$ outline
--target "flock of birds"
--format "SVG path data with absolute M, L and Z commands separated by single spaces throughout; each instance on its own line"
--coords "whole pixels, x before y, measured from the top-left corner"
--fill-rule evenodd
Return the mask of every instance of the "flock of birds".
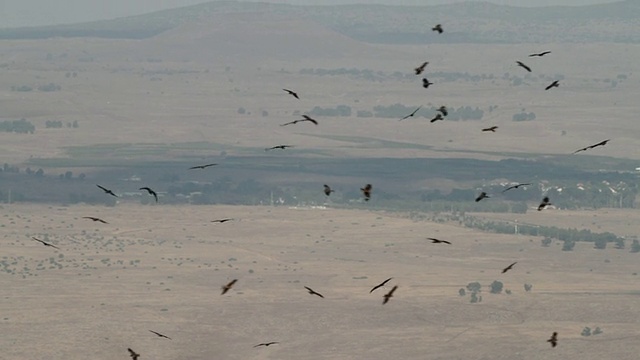
M 307 115 L 302 115 L 302 119 L 296 120 L 279 125 L 286 126 L 307 122 L 317 126 L 319 122 Z M 437 114 L 431 119 L 431 123 L 444 120 L 448 113 L 446 106 L 442 105 L 437 110 Z M 360 189 L 364 201 L 370 201 L 372 194 L 373 184 L 367 184 Z M 382 304 L 387 304 L 398 289 L 398 285 L 394 285 L 388 292 L 383 295 Z M 606 145 L 611 139 L 607 139 L 598 143 L 576 150 L 573 154 Z M 158 202 L 158 194 L 151 187 L 140 187 L 139 191 L 144 191 Z M 222 287 L 221 295 L 227 294 L 239 280 L 234 279 Z M 501 193 L 532 185 L 531 183 L 519 183 L 511 185 L 504 189 Z M 549 197 L 545 196 L 537 207 L 538 212 L 551 205 Z M 218 165 L 217 162 L 190 167 L 189 170 L 203 170 Z M 388 278 L 371 289 L 368 293 L 372 293 L 378 289 L 386 286 L 393 278 Z M 548 341 L 552 347 L 556 347 L 558 342 L 558 333 L 554 331 Z M 416 75 L 421 75 L 426 69 L 428 62 L 424 62 L 414 69 Z M 452 245 L 450 241 L 434 238 L 426 238 L 434 244 L 443 244 Z M 303 286 L 310 295 L 325 299 L 323 295 L 307 286 Z M 265 151 L 279 149 L 283 150 L 294 146 L 282 144 L 266 148 Z M 96 186 L 106 194 L 115 197 L 119 196 L 111 190 L 98 184 Z M 36 237 L 31 238 L 45 246 L 61 250 L 54 245 Z M 487 192 L 482 192 L 475 198 L 476 202 L 492 197 Z M 325 183 L 323 193 L 328 197 L 336 191 Z M 421 106 L 399 120 L 401 121 L 415 116 L 422 108 Z M 89 216 L 82 218 L 105 224 L 109 223 L 101 218 Z M 258 343 L 255 347 L 266 347 L 280 343 L 275 341 Z M 532 68 L 520 61 L 516 61 L 517 65 L 528 72 L 532 72 Z M 129 356 L 134 360 L 139 358 L 140 354 L 128 347 Z M 289 89 L 282 89 L 287 93 L 295 98 L 300 99 L 299 93 Z M 540 57 L 550 54 L 550 50 L 532 54 L 528 57 Z M 423 87 L 428 88 L 433 84 L 425 76 L 422 80 Z M 544 89 L 549 90 L 555 87 L 559 87 L 559 81 L 555 80 Z M 485 132 L 496 132 L 499 126 L 493 126 L 481 129 Z M 513 262 L 502 270 L 503 274 L 513 269 L 517 262 Z M 170 337 L 155 331 L 148 330 L 160 338 L 171 340 Z M 444 31 L 440 23 L 431 29 L 440 34 Z M 217 223 L 224 223 L 235 219 L 230 218 L 211 220 Z

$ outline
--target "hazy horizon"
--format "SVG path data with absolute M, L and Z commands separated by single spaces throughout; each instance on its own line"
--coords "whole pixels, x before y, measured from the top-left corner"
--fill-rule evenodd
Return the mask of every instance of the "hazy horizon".
M 76 23 L 117 18 L 142 14 L 166 9 L 183 7 L 203 3 L 212 2 L 207 0 L 138 0 L 134 2 L 126 0 L 111 0 L 106 6 L 103 1 L 91 0 L 59 0 L 54 3 L 47 0 L 32 0 L 28 2 L 20 0 L 0 0 L 0 27 L 24 27 Z M 361 3 L 371 4 L 406 5 L 432 5 L 457 3 L 463 1 L 441 0 L 375 0 L 371 1 L 357 0 L 268 0 L 263 2 L 297 5 L 339 5 Z M 577 6 L 610 3 L 618 1 L 594 0 L 538 0 L 534 2 L 530 0 L 467 0 L 467 2 L 487 2 L 504 5 L 532 7 L 555 6 Z

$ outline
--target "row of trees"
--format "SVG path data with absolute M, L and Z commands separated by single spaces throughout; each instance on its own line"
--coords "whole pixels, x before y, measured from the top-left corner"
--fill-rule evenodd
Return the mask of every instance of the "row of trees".
M 378 105 L 373 108 L 373 115 L 378 118 L 401 118 L 411 113 L 416 110 L 417 106 L 408 107 L 401 104 L 397 103 L 388 106 Z M 469 106 L 448 109 L 448 114 L 445 118 L 445 120 L 452 120 L 456 121 L 461 120 L 481 120 L 484 115 L 484 111 L 477 107 L 473 108 Z M 415 115 L 415 117 L 430 118 L 436 115 L 438 107 L 432 106 L 428 108 L 421 108 Z
M 554 238 L 564 242 L 563 250 L 568 251 L 572 250 L 576 242 L 593 242 L 596 249 L 605 249 L 608 243 L 615 243 L 617 249 L 625 249 L 624 239 L 609 232 L 595 233 L 588 229 L 560 228 L 554 226 L 550 226 L 519 224 L 505 222 L 483 221 L 471 216 L 465 215 L 461 223 L 466 227 L 473 228 L 497 233 L 510 234 L 516 233 L 533 236 L 543 236 L 542 245 L 549 246 Z M 632 246 L 636 246 L 640 247 L 640 244 Z M 637 243 L 637 239 L 633 242 Z
M 61 128 L 63 127 L 63 123 L 62 121 L 48 120 L 45 123 L 45 127 L 48 128 Z M 67 122 L 66 124 L 67 128 L 78 128 L 79 126 L 78 122 L 76 121 L 72 121 L 74 122 Z
M 35 126 L 30 122 L 23 118 L 19 120 L 7 120 L 0 122 L 0 131 L 9 132 L 22 133 L 24 134 L 28 133 L 33 134 L 35 131 Z
M 57 84 L 53 83 L 50 83 L 46 84 L 39 85 L 35 88 L 39 91 L 46 92 L 58 91 L 61 90 L 61 86 Z M 33 86 L 29 85 L 12 85 L 11 87 L 11 91 L 22 92 L 29 92 L 34 90 Z

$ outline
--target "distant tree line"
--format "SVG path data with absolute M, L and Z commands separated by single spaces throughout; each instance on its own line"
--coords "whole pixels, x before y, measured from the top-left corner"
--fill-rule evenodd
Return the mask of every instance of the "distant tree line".
M 343 117 L 347 117 L 351 116 L 352 112 L 351 106 L 343 105 L 339 105 L 334 108 L 322 108 L 318 106 L 314 107 L 309 113 L 310 115 L 315 116 L 338 117 L 338 116 Z
M 543 246 L 550 243 L 550 239 L 554 238 L 565 242 L 566 246 L 572 249 L 575 242 L 593 242 L 596 249 L 604 249 L 608 243 L 615 243 L 617 248 L 624 249 L 624 239 L 610 232 L 594 233 L 587 229 L 576 229 L 560 228 L 552 226 L 517 224 L 517 234 L 536 236 L 542 236 L 546 238 L 543 241 Z M 483 221 L 471 216 L 466 215 L 461 223 L 466 227 L 505 234 L 514 234 L 516 231 L 516 224 L 505 222 Z
M 362 117 L 366 117 L 370 114 L 378 118 L 401 118 L 416 110 L 417 106 L 413 106 L 409 107 L 398 103 L 387 106 L 380 105 L 373 107 L 373 113 L 367 112 L 362 112 Z M 469 106 L 453 108 L 448 109 L 448 114 L 445 118 L 445 120 L 481 120 L 485 112 L 477 107 L 473 108 Z M 430 118 L 436 115 L 438 107 L 432 106 L 428 108 L 423 108 L 416 113 L 415 117 Z
M 63 123 L 62 121 L 48 120 L 45 123 L 45 127 L 48 128 L 61 128 L 63 127 Z M 66 124 L 67 128 L 78 128 L 79 126 L 78 122 L 76 121 L 72 121 L 74 122 L 67 122 Z
M 57 91 L 61 90 L 61 86 L 57 84 L 53 83 L 48 83 L 50 84 L 45 84 L 37 86 L 37 90 L 44 92 L 48 92 Z M 11 91 L 22 92 L 28 92 L 33 91 L 33 87 L 29 85 L 15 85 L 11 86 Z
M 35 126 L 30 122 L 23 118 L 19 120 L 10 121 L 12 120 L 6 120 L 0 123 L 0 131 L 9 132 L 21 133 L 25 134 L 28 133 L 33 134 L 35 131 Z

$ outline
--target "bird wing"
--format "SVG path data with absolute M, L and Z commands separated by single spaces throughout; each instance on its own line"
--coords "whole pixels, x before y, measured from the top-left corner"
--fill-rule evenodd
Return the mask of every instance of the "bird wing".
M 575 154 L 579 152 L 588 150 L 590 147 L 587 147 L 579 149 L 572 153 Z
M 284 124 L 279 125 L 281 126 L 285 126 L 293 124 L 295 124 L 299 121 L 297 119 L 296 121 L 292 121 Z
M 517 64 L 522 67 L 529 72 L 531 72 L 531 71 L 530 67 L 529 67 L 523 63 L 519 61 L 517 61 Z
M 305 121 L 308 121 L 313 123 L 314 125 L 318 125 L 318 122 L 314 119 L 310 118 L 306 118 L 308 119 L 305 119 Z
M 110 190 L 100 185 L 95 185 L 104 191 L 107 192 L 111 191 Z

